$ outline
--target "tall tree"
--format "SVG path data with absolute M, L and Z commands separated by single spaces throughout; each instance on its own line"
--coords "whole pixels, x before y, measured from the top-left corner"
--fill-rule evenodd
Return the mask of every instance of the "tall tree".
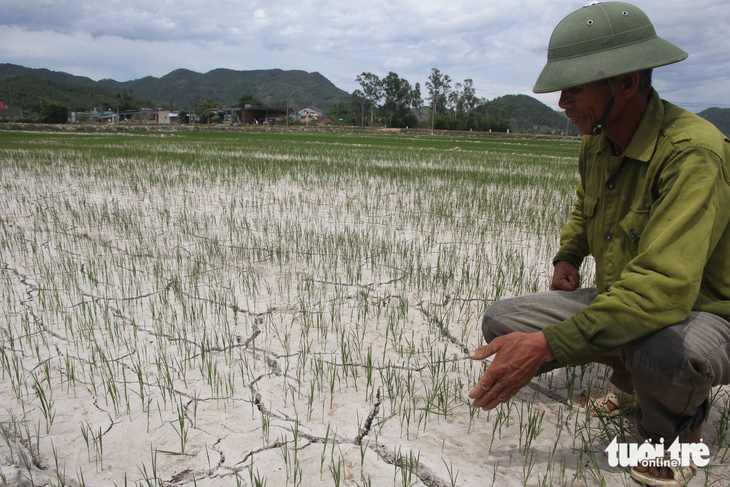
M 114 98 L 109 98 L 103 97 L 97 102 L 103 107 L 109 107 L 110 108 L 117 107 L 119 111 L 136 111 L 145 106 L 149 107 L 154 106 L 160 106 L 147 99 L 139 99 L 133 89 L 131 88 L 128 90 L 124 89 L 121 93 L 117 93 Z
M 411 107 L 417 110 L 418 119 L 420 119 L 420 111 L 423 101 L 421 94 L 420 85 L 417 81 L 411 93 Z
M 249 94 L 244 94 L 239 97 L 237 106 L 243 109 L 247 105 L 258 106 L 260 107 L 264 105 L 262 101 Z
M 353 93 L 351 98 L 352 102 L 353 109 L 357 108 L 360 113 L 361 126 L 364 127 L 365 123 L 365 109 L 368 104 L 365 95 L 362 90 L 356 89 Z
M 328 111 L 328 115 L 336 123 L 340 122 L 346 125 L 356 125 L 360 117 L 360 109 L 356 111 L 350 108 L 349 104 L 345 101 L 335 102 L 332 109 Z
M 370 111 L 370 122 L 374 121 L 374 112 L 377 105 L 382 97 L 382 87 L 381 82 L 378 76 L 368 72 L 364 72 L 356 77 L 356 81 L 361 85 L 363 96 L 367 103 Z
M 393 117 L 404 118 L 410 108 L 411 102 L 411 84 L 406 80 L 401 78 L 395 73 L 391 71 L 381 82 L 382 92 L 384 98 L 383 109 L 388 117 L 388 126 L 393 127 Z
M 431 133 L 433 134 L 436 113 L 439 109 L 443 109 L 446 105 L 451 88 L 451 80 L 449 76 L 441 73 L 439 69 L 435 68 L 432 68 L 432 72 L 426 84 L 429 94 L 429 101 L 431 102 L 432 120 Z
M 129 110 L 138 109 L 140 105 L 136 99 L 137 96 L 131 87 L 128 92 L 125 88 L 121 93 L 116 93 L 116 100 L 115 100 L 119 110 L 124 111 Z
M 42 123 L 62 124 L 67 122 L 70 109 L 68 106 L 60 102 L 54 101 L 50 101 L 46 99 L 41 99 L 41 112 L 39 120 Z
M 463 85 L 457 82 L 454 87 L 454 90 L 448 94 L 448 107 L 451 112 L 452 119 L 455 120 L 457 119 L 457 115 L 462 111 L 463 107 Z
M 465 113 L 464 129 L 467 126 L 470 113 L 484 101 L 476 96 L 476 92 L 473 86 L 473 79 L 465 79 L 461 96 L 462 99 L 460 103 Z
M 199 103 L 195 108 L 195 112 L 199 120 L 204 121 L 205 124 L 209 124 L 213 121 L 217 121 L 219 119 L 218 110 L 223 105 L 210 97 L 206 97 L 204 101 Z

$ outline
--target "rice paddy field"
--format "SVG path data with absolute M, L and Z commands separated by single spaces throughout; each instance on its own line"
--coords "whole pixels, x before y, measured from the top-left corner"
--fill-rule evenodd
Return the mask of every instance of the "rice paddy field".
M 467 395 L 488 365 L 465 355 L 482 344 L 480 316 L 494 300 L 548 289 L 560 229 L 569 217 L 577 182 L 577 141 L 562 141 L 419 136 L 393 133 L 41 133 L 0 131 L 0 485 L 51 486 L 600 486 L 636 485 L 624 469 L 609 466 L 605 449 L 614 436 L 625 442 L 638 441 L 635 416 L 606 420 L 572 410 L 572 395 L 608 379 L 603 366 L 564 368 L 539 377 L 509 402 L 487 413 L 470 407 Z M 729 485 L 730 389 L 713 390 L 711 412 L 704 428 L 704 441 L 711 449 L 711 462 L 689 485 Z M 582 269 L 583 285 L 592 284 L 591 260 Z

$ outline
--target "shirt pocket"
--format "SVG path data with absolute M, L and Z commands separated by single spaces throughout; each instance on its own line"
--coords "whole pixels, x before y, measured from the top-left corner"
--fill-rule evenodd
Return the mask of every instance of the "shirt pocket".
M 649 210 L 637 210 L 632 208 L 621 221 L 619 225 L 627 235 L 632 243 L 637 243 L 641 236 L 649 220 Z
M 582 215 L 591 218 L 594 216 L 598 201 L 597 197 L 590 194 L 585 194 L 583 201 L 582 210 Z

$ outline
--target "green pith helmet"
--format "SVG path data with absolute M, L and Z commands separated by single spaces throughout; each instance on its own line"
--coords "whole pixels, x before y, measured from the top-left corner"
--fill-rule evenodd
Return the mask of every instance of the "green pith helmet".
M 566 89 L 619 75 L 679 62 L 687 58 L 687 53 L 657 35 L 651 22 L 644 12 L 631 4 L 620 2 L 594 3 L 570 14 L 561 21 L 554 30 L 549 43 L 548 60 L 532 90 L 536 93 L 547 93 Z

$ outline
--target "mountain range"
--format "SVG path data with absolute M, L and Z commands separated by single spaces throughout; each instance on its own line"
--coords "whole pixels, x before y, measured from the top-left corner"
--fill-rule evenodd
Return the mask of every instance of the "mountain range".
M 51 70 L 30 68 L 14 64 L 0 63 L 0 99 L 9 107 L 36 107 L 40 98 L 63 102 L 73 108 L 89 108 L 114 99 L 119 92 L 133 93 L 138 99 L 149 100 L 159 107 L 172 108 L 185 108 L 208 97 L 229 106 L 234 106 L 242 95 L 248 94 L 270 106 L 289 104 L 296 107 L 314 106 L 327 111 L 338 102 L 350 102 L 351 94 L 337 87 L 320 73 L 279 69 L 240 71 L 228 69 L 216 69 L 203 74 L 185 69 L 177 69 L 159 78 L 151 76 L 124 82 L 108 79 L 96 81 L 89 78 Z M 559 132 L 569 126 L 564 116 L 528 95 L 507 95 L 488 102 L 495 109 L 503 108 L 511 120 L 511 130 L 518 132 Z M 730 108 L 709 108 L 697 114 L 713 123 L 726 135 L 730 135 Z
M 184 69 L 175 70 L 160 78 L 150 76 L 135 80 L 122 82 L 109 79 L 95 81 L 89 78 L 43 69 L 36 69 L 10 64 L 0 64 L 0 99 L 7 96 L 3 82 L 21 76 L 32 76 L 44 81 L 63 84 L 65 89 L 73 85 L 106 90 L 106 98 L 111 98 L 124 90 L 131 91 L 140 99 L 148 99 L 162 106 L 186 107 L 191 104 L 209 97 L 229 106 L 235 105 L 242 95 L 248 94 L 270 106 L 288 102 L 294 106 L 316 106 L 323 109 L 330 109 L 337 101 L 350 101 L 350 94 L 338 88 L 318 72 L 309 73 L 297 70 L 287 71 L 279 69 L 244 71 L 217 69 L 204 74 Z M 6 104 L 21 105 L 19 101 L 7 98 Z M 105 97 L 98 91 L 99 98 Z

